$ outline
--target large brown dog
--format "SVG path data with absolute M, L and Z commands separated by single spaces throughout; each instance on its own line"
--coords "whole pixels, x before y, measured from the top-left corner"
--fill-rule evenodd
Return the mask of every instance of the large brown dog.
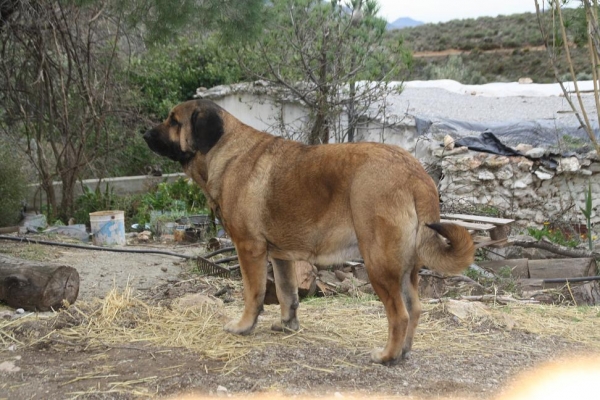
M 384 305 L 388 320 L 388 339 L 385 349 L 372 352 L 374 362 L 390 363 L 406 356 L 410 350 L 421 310 L 418 294 L 418 270 L 424 265 L 445 273 L 459 273 L 473 261 L 474 247 L 469 232 L 454 224 L 441 223 L 436 186 L 417 160 L 400 147 L 373 143 L 336 144 L 309 146 L 258 131 L 244 124 L 212 102 L 205 100 L 184 102 L 173 109 L 166 121 L 145 133 L 144 138 L 153 151 L 181 163 L 185 172 L 203 189 L 209 202 L 236 246 L 243 278 L 245 308 L 241 318 L 226 325 L 225 331 L 244 335 L 252 330 L 262 309 L 266 286 L 267 258 L 272 260 L 278 299 L 281 306 L 281 323 L 274 324 L 273 329 L 299 329 L 296 311 L 299 305 L 293 260 L 329 265 L 346 260 L 360 253 L 364 259 L 373 288 Z

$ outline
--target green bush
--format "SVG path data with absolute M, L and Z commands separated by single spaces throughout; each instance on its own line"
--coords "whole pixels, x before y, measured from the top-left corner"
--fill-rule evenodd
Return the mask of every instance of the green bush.
M 427 79 L 435 80 L 440 79 L 451 79 L 466 84 L 482 84 L 487 82 L 485 78 L 478 72 L 466 66 L 460 56 L 450 56 L 444 65 L 429 64 L 425 69 L 425 74 L 427 75 Z
M 202 213 L 206 212 L 206 199 L 200 188 L 196 184 L 190 183 L 182 177 L 171 183 L 164 182 L 159 184 L 155 190 L 145 194 L 141 197 L 139 206 L 134 217 L 135 221 L 141 223 L 151 222 L 151 211 L 174 212 L 192 214 Z
M 26 195 L 27 183 L 25 176 L 21 169 L 22 164 L 17 158 L 13 152 L 5 147 L 0 152 L 0 199 L 2 203 L 0 209 L 0 226 L 10 226 L 16 224 L 19 220 L 20 214 L 19 212 Z

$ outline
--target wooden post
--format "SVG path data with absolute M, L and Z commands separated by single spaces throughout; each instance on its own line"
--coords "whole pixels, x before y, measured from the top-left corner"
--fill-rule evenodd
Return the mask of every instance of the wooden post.
M 79 288 L 79 275 L 76 269 L 68 266 L 61 266 L 39 263 L 0 255 L 0 301 L 4 301 L 8 306 L 16 308 L 22 308 L 29 311 L 48 311 L 62 307 L 64 299 L 71 305 L 75 302 L 78 296 Z

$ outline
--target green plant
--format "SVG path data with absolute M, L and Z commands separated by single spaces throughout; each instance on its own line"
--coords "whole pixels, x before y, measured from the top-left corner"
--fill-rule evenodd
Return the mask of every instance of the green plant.
M 586 220 L 587 233 L 588 243 L 589 250 L 593 250 L 593 239 L 591 223 L 591 219 L 593 208 L 591 182 L 589 182 L 588 189 L 585 195 L 585 208 L 579 207 L 584 216 Z
M 206 213 L 206 199 L 200 188 L 182 177 L 179 177 L 174 183 L 163 182 L 158 185 L 155 190 L 147 193 L 142 196 L 139 201 L 140 204 L 134 217 L 137 223 L 146 223 L 152 220 L 152 212 L 159 212 L 154 214 L 169 213 L 172 221 L 174 213 L 180 216 L 187 214 L 202 213 Z
M 109 187 L 109 183 L 106 183 L 104 192 L 100 190 L 100 185 L 97 186 L 95 190 L 91 190 L 88 186 L 83 186 L 83 194 L 75 200 L 75 206 L 74 217 L 77 223 L 89 223 L 89 214 L 93 212 L 105 210 L 111 210 L 114 208 L 115 198 L 113 189 Z
M 552 242 L 562 246 L 571 247 L 576 247 L 580 242 L 576 239 L 570 238 L 565 235 L 560 229 L 553 229 L 548 225 L 543 225 L 545 226 L 541 229 L 531 227 L 527 228 L 528 234 L 538 240 L 540 240 L 545 237 Z
M 2 202 L 0 209 L 0 226 L 6 226 L 16 224 L 19 220 L 21 204 L 24 201 L 26 192 L 26 179 L 24 174 L 21 169 L 22 163 L 18 161 L 14 153 L 8 150 L 6 146 L 3 146 L 4 149 L 0 151 L 0 198 Z

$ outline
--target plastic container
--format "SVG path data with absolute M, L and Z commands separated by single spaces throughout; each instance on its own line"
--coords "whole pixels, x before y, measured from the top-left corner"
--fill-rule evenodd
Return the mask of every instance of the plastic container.
M 98 246 L 117 245 L 125 245 L 126 243 L 125 235 L 124 212 L 116 210 L 111 210 L 109 211 L 101 211 L 90 213 L 90 221 L 92 238 L 93 244 Z

